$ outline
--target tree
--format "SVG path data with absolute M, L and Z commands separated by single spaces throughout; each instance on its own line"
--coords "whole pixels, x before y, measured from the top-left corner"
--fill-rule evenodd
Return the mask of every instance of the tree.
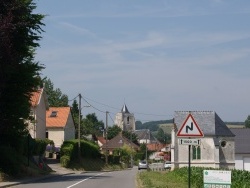
M 71 110 L 73 119 L 74 120 L 75 128 L 76 128 L 75 135 L 77 139 L 78 137 L 78 133 L 79 117 L 79 106 L 76 100 L 74 100 L 72 104 Z M 82 115 L 80 115 L 80 123 L 83 128 L 83 126 Z M 81 128 L 81 132 L 80 135 L 83 135 L 83 131 Z
M 122 133 L 122 129 L 116 125 L 115 125 L 111 127 L 108 127 L 107 132 L 107 139 L 109 140 L 113 138 L 119 134 L 121 131 Z
M 81 129 L 85 132 L 83 133 L 84 135 L 91 134 L 92 134 L 92 138 L 96 138 L 94 137 L 102 134 L 101 130 L 102 131 L 104 127 L 104 125 L 103 121 L 99 121 L 97 118 L 96 114 L 94 113 L 86 115 L 86 117 L 83 121 L 83 127 Z
M 131 131 L 122 131 L 122 135 L 127 138 L 127 139 L 132 141 L 134 143 L 138 145 L 139 145 L 138 140 L 138 138 L 136 134 L 135 133 L 131 133 Z
M 245 121 L 245 126 L 246 128 L 250 128 L 250 115 L 248 115 L 247 119 Z
M 0 137 L 5 141 L 1 141 L 0 143 L 5 145 L 6 141 L 11 146 L 15 148 L 21 148 L 18 140 L 23 134 L 27 134 L 26 127 L 23 120 L 29 118 L 31 92 L 36 90 L 40 83 L 40 78 L 39 76 L 40 72 L 44 67 L 37 62 L 34 61 L 34 56 L 35 48 L 39 46 L 38 42 L 41 38 L 40 34 L 44 31 L 40 28 L 45 24 L 42 23 L 43 15 L 39 14 L 33 14 L 32 12 L 36 7 L 32 0 L 15 0 L 3 1 L 0 1 L 0 58 L 0 132 Z
M 54 85 L 50 79 L 46 78 L 44 78 L 43 81 L 45 84 L 45 89 L 48 96 L 48 98 L 49 106 L 54 107 L 64 107 L 68 106 L 68 97 L 67 95 L 62 93 L 62 91 L 58 88 L 54 88 Z

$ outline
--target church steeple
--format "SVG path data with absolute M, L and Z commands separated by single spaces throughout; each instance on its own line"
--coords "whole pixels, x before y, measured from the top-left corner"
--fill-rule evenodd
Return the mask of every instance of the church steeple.
M 121 110 L 122 113 L 129 113 L 128 109 L 127 108 L 126 104 L 124 104 Z

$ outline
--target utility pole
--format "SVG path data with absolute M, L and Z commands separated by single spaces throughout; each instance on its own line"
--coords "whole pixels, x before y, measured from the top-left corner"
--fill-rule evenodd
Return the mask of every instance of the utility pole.
M 81 143 L 80 135 L 80 131 L 81 117 L 81 94 L 79 94 L 79 115 L 78 130 L 78 158 L 80 162 L 81 154 L 81 146 L 80 141 Z
M 105 134 L 106 145 L 105 146 L 105 161 L 107 165 L 108 163 L 108 158 L 107 145 L 107 135 L 108 121 L 108 113 L 110 112 L 106 111 L 106 121 Z

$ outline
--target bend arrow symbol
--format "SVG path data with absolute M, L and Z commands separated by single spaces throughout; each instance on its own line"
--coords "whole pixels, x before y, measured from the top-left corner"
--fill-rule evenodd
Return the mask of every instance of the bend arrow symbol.
M 193 122 L 191 122 L 191 126 L 188 126 L 187 124 L 186 129 L 186 133 L 188 133 L 188 128 L 191 132 L 193 129 Z

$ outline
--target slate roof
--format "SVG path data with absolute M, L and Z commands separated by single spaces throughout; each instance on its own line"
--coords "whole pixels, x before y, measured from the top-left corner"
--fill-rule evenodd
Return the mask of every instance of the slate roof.
M 122 113 L 129 113 L 128 109 L 126 105 L 127 104 L 124 104 L 121 110 Z
M 154 137 L 149 129 L 142 129 L 140 130 L 135 130 L 134 132 L 137 136 L 138 140 L 144 140 L 146 139 L 151 141 L 148 143 L 157 142 L 157 139 Z
M 250 152 L 250 129 L 248 128 L 234 128 L 230 129 L 233 134 L 235 134 L 235 153 L 238 154 L 249 154 Z
M 120 148 L 124 146 L 125 144 L 130 146 L 131 143 L 133 145 L 131 146 L 135 149 L 139 149 L 139 146 L 135 144 L 125 137 L 120 133 L 121 134 L 119 134 L 112 139 L 107 142 L 107 146 L 106 147 L 106 142 L 105 145 L 104 143 L 102 147 L 103 149 L 107 147 L 107 148 L 107 149 L 111 149 Z
M 226 136 L 231 137 L 235 136 L 221 119 L 214 111 L 176 111 L 175 113 L 174 122 L 178 130 L 179 129 L 180 129 L 190 112 L 192 115 L 199 127 L 202 131 L 205 137 L 206 136 Z
M 67 123 L 68 118 L 70 114 L 70 107 L 50 107 L 48 111 L 46 111 L 46 127 L 65 127 L 65 126 Z M 52 112 L 55 112 L 55 116 L 53 117 L 51 117 Z

